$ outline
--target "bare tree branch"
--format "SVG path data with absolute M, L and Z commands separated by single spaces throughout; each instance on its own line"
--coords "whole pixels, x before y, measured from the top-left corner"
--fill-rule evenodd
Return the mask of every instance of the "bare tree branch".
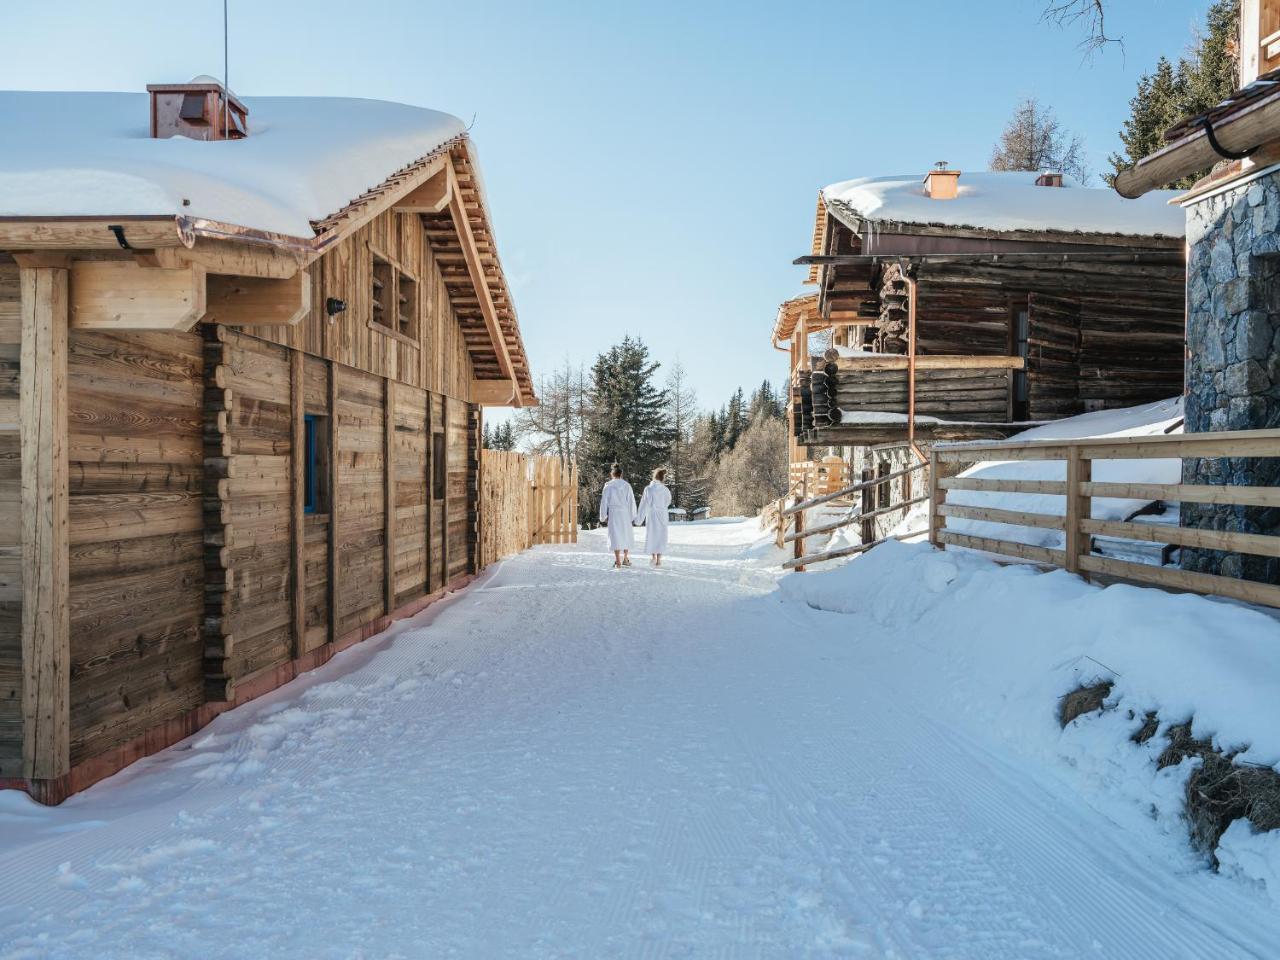
M 1123 38 L 1108 36 L 1106 32 L 1104 0 L 1048 0 L 1041 17 L 1042 21 L 1052 22 L 1061 27 L 1079 25 L 1084 28 L 1085 36 L 1079 46 L 1090 56 L 1110 44 L 1115 44 L 1123 51 Z

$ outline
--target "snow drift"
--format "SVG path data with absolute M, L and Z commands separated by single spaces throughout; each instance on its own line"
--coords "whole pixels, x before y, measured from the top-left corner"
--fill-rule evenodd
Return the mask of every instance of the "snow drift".
M 935 550 L 930 545 L 889 542 L 840 567 L 783 578 L 782 594 L 812 608 L 860 616 L 852 635 L 866 636 L 867 674 L 910 678 L 914 698 L 933 702 L 957 723 L 993 733 L 1035 764 L 1074 780 L 1082 800 L 1137 829 L 1170 835 L 1187 852 L 1182 814 L 1183 785 L 1198 759 L 1157 771 L 1154 761 L 1167 744 L 1168 728 L 1190 719 L 1193 735 L 1238 753 L 1235 762 L 1275 766 L 1280 754 L 1280 622 L 1260 610 L 1209 599 L 1123 585 L 1101 588 L 1063 571 L 1043 573 L 1026 566 L 1000 566 L 972 552 Z M 1236 821 L 1217 850 L 1223 871 L 1260 883 L 1280 905 L 1280 832 L 1254 834 L 1247 823 Z M 1083 683 L 1112 681 L 1105 712 L 1080 718 L 1062 730 L 1056 721 L 1058 700 Z M 1160 730 L 1143 745 L 1129 740 L 1152 710 L 1161 718 Z M 911 638 L 909 644 L 875 642 L 876 636 Z

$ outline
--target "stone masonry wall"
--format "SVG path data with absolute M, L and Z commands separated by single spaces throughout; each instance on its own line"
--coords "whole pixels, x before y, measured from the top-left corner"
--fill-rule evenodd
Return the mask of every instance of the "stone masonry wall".
M 1280 252 L 1280 171 L 1190 205 L 1187 210 L 1188 270 L 1188 356 L 1186 376 L 1186 428 L 1188 432 L 1280 428 Z M 1185 483 L 1280 485 L 1280 459 L 1235 459 L 1223 460 L 1184 460 L 1183 479 Z M 1183 503 L 1182 522 L 1186 526 L 1257 533 L 1280 533 L 1280 510 Z M 1181 565 L 1187 569 L 1280 584 L 1280 559 L 1184 548 Z

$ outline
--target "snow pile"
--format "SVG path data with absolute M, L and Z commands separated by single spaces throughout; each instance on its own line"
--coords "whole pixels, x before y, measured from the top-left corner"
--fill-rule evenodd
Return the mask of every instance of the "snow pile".
M 1185 219 L 1181 208 L 1169 204 L 1178 191 L 1153 191 L 1136 200 L 1126 200 L 1108 188 L 1082 188 L 1066 176 L 1062 188 L 1036 186 L 1037 172 L 962 172 L 956 199 L 935 201 L 925 191 L 922 175 L 912 175 L 857 178 L 828 186 L 821 191 L 826 205 L 841 219 L 869 220 L 882 224 L 894 222 L 977 228 L 997 231 L 1038 230 L 1174 237 L 1185 236 Z
M 303 238 L 313 237 L 311 221 L 324 219 L 397 171 L 466 133 L 462 121 L 446 113 L 390 102 L 349 98 L 247 97 L 249 136 L 239 141 L 201 142 L 179 137 L 152 140 L 149 135 L 149 96 L 145 93 L 108 93 L 1 91 L 0 123 L 6 134 L 0 149 L 0 217 L 185 215 Z
M 1027 430 L 1011 438 L 1008 443 L 1108 437 L 1155 436 L 1181 432 L 1182 398 L 1176 398 L 1144 405 L 1081 415 Z M 1178 458 L 1156 459 L 1096 460 L 1093 465 L 1094 482 L 1157 483 L 1179 483 L 1181 476 L 1181 462 Z M 952 490 L 947 493 L 947 503 L 1060 516 L 1065 514 L 1065 496 Z M 952 532 L 1060 549 L 1065 544 L 1062 531 L 948 517 L 947 528 Z M 1051 481 L 1065 481 L 1066 465 L 1064 461 L 984 461 L 962 472 L 959 476 L 986 479 Z M 1144 500 L 1099 498 L 1092 499 L 1092 515 L 1094 519 L 1123 520 L 1148 503 Z M 917 529 L 927 524 L 927 504 L 916 508 L 900 529 Z M 962 448 L 963 444 L 947 445 Z
M 1211 738 L 1219 749 L 1241 749 L 1235 762 L 1275 766 L 1280 752 L 1280 623 L 1259 610 L 1194 596 L 1121 585 L 1100 588 L 1062 571 L 1040 573 L 1026 566 L 999 566 L 975 554 L 890 542 L 845 565 L 782 579 L 782 594 L 812 608 L 861 616 L 847 636 L 860 639 L 866 676 L 909 678 L 912 699 L 931 703 L 957 727 L 996 736 L 1026 758 L 1027 770 L 1042 766 L 1073 781 L 1083 801 L 1135 830 L 1169 836 L 1172 853 L 1190 856 L 1182 816 L 1183 786 L 1198 758 L 1158 771 L 1153 760 L 1168 744 L 1168 727 L 1191 719 L 1193 736 Z M 1234 822 L 1217 851 L 1223 870 L 1263 885 L 1280 906 L 1280 832 L 1253 834 L 1248 823 Z M 1062 731 L 1056 722 L 1058 700 L 1078 686 L 1098 680 L 1113 681 L 1105 712 L 1077 718 Z M 1129 741 L 1149 711 L 1158 713 L 1161 729 L 1143 745 Z

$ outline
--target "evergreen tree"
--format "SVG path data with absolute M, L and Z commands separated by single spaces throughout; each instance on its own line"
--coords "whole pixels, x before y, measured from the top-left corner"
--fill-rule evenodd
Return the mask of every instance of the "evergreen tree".
M 1167 58 L 1161 57 L 1154 72 L 1140 77 L 1137 94 L 1130 101 L 1131 115 L 1124 123 L 1120 137 L 1125 153 L 1113 153 L 1109 159 L 1114 169 L 1107 182 L 1113 181 L 1116 173 L 1163 146 L 1163 132 L 1182 118 L 1181 109 L 1186 99 L 1185 79 Z
M 483 427 L 482 440 L 482 445 L 484 449 L 493 449 L 493 441 L 491 425 L 487 422 L 485 422 Z
M 785 408 L 779 395 L 774 392 L 770 381 L 766 379 L 752 394 L 748 406 L 746 418 L 751 423 L 760 416 L 768 418 L 782 418 L 785 414 Z
M 739 387 L 730 399 L 725 417 L 724 436 L 724 450 L 731 450 L 735 447 L 747 423 L 745 416 L 743 392 Z
M 1204 113 L 1223 100 L 1236 89 L 1238 78 L 1238 48 L 1239 0 L 1218 0 L 1208 9 L 1204 29 L 1198 32 L 1188 52 L 1175 66 L 1165 57 L 1160 58 L 1154 71 L 1140 78 L 1136 95 L 1130 101 L 1130 117 L 1125 120 L 1120 136 L 1124 150 L 1108 158 L 1114 170 L 1107 180 L 1114 181 L 1114 175 L 1164 146 L 1164 131 L 1186 118 Z M 1205 169 L 1166 186 L 1182 189 L 1188 188 L 1205 174 Z
M 667 407 L 667 391 L 655 386 L 654 375 L 660 365 L 650 359 L 649 351 L 642 341 L 628 337 L 598 357 L 591 371 L 590 395 L 592 412 L 580 453 L 580 476 L 582 480 L 580 516 L 584 522 L 593 522 L 597 516 L 600 492 L 612 463 L 618 462 L 633 483 L 647 482 L 648 474 L 664 462 L 671 445 L 671 431 Z
M 495 450 L 506 451 L 513 451 L 516 447 L 516 438 L 512 425 L 509 421 L 498 425 L 493 432 L 491 448 Z

